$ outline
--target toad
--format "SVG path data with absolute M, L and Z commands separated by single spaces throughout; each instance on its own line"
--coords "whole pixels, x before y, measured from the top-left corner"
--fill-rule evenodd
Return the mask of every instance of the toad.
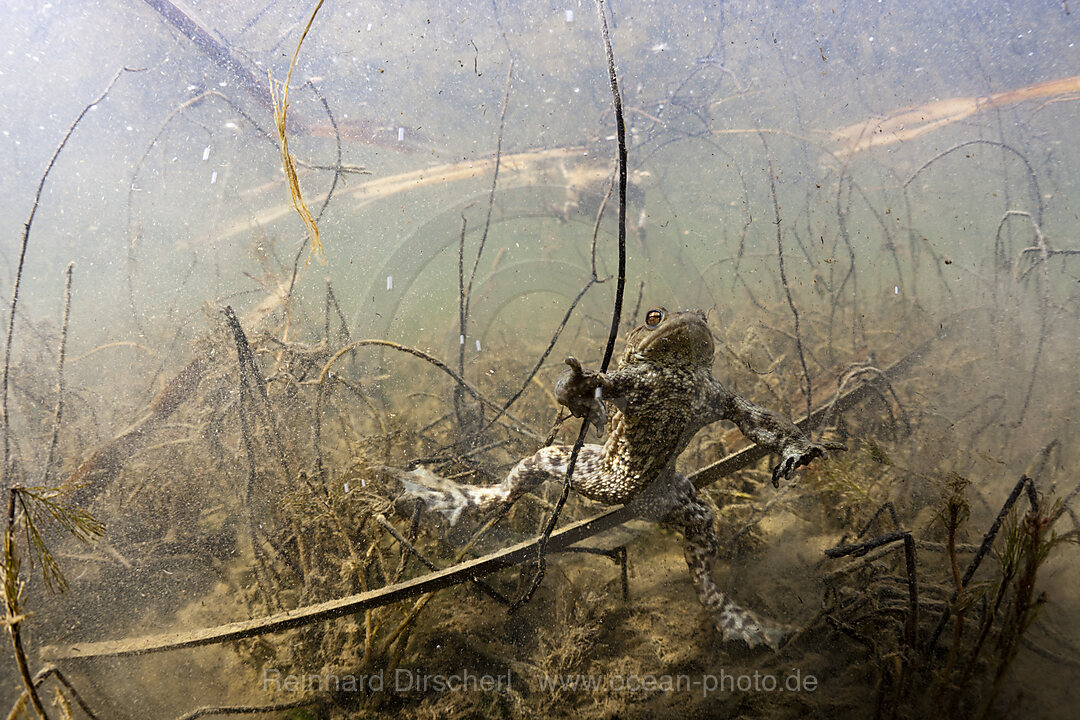
M 714 581 L 710 565 L 719 545 L 711 510 L 685 475 L 676 471 L 676 459 L 700 429 L 719 420 L 733 421 L 748 438 L 780 456 L 771 473 L 774 487 L 796 469 L 843 445 L 812 443 L 790 420 L 771 410 L 762 408 L 731 392 L 712 375 L 714 341 L 702 311 L 669 312 L 661 307 L 647 311 L 643 324 L 630 333 L 617 370 L 608 374 L 586 369 L 572 356 L 556 384 L 556 398 L 574 414 L 608 430 L 605 444 L 584 444 L 578 454 L 571 481 L 572 489 L 587 498 L 606 504 L 632 504 L 638 515 L 681 529 L 686 542 L 685 553 L 694 586 L 725 641 L 741 640 L 751 647 L 763 644 L 777 648 L 786 630 L 737 605 Z M 519 462 L 499 486 L 473 486 L 451 483 L 424 472 L 413 473 L 405 483 L 406 495 L 421 498 L 426 506 L 456 523 L 464 511 L 504 509 L 544 481 L 563 482 L 573 448 L 554 444 Z

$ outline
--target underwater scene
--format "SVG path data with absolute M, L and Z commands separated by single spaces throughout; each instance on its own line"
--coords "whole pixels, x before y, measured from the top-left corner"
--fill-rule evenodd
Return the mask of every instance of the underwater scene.
M 9 718 L 794 718 L 1074 718 L 1080 689 L 1080 11 L 1073 2 L 903 2 L 355 1 L 8 0 L 0 78 L 0 283 L 5 331 L 0 403 L 3 488 L 1 711 Z

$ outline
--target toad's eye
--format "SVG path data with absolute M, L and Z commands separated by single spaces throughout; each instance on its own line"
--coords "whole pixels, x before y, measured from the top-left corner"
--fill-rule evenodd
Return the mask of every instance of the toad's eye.
M 655 308 L 648 311 L 645 316 L 645 326 L 651 329 L 655 328 L 663 321 L 665 314 L 665 310 L 662 308 Z

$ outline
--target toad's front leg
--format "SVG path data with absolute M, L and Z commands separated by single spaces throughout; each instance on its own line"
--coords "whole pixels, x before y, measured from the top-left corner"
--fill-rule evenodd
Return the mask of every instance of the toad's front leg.
M 595 426 L 597 433 L 601 433 L 607 420 L 606 408 L 603 401 L 604 390 L 610 388 L 610 383 L 603 373 L 583 368 L 580 362 L 571 355 L 564 360 L 568 368 L 561 373 L 555 384 L 555 396 L 559 403 L 568 408 L 575 417 L 584 418 Z
M 846 446 L 841 443 L 817 443 L 812 441 L 790 420 L 777 412 L 757 405 L 733 393 L 716 380 L 711 378 L 705 394 L 703 415 L 708 417 L 708 421 L 729 420 L 735 423 L 743 434 L 755 443 L 779 454 L 780 462 L 772 469 L 772 482 L 774 487 L 778 487 L 781 478 L 788 479 L 796 469 L 820 458 L 825 458 L 829 450 L 847 450 Z

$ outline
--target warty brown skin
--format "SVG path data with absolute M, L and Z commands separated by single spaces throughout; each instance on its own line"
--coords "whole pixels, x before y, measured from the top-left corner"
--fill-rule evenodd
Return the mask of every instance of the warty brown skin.
M 585 369 L 572 356 L 556 385 L 556 398 L 577 417 L 586 417 L 600 428 L 607 418 L 608 437 L 604 445 L 584 444 L 578 454 L 571 482 L 573 489 L 587 498 L 607 504 L 632 504 L 638 515 L 681 529 L 686 539 L 685 556 L 700 600 L 711 612 L 724 640 L 742 640 L 752 647 L 762 643 L 777 648 L 786 630 L 737 605 L 714 582 L 710 566 L 718 545 L 711 508 L 699 498 L 693 485 L 674 468 L 677 458 L 700 428 L 723 419 L 733 421 L 747 437 L 781 455 L 773 474 L 774 485 L 797 468 L 825 455 L 826 447 L 810 441 L 789 419 L 733 394 L 711 375 L 714 344 L 703 313 L 696 310 L 672 313 L 657 307 L 647 313 L 643 324 L 630 333 L 617 370 L 607 374 Z M 421 470 L 401 476 L 407 496 L 420 497 L 430 509 L 444 514 L 453 525 L 468 509 L 504 509 L 544 481 L 563 482 L 573 448 L 565 445 L 548 446 L 518 463 L 499 486 L 463 486 Z
M 648 321 L 631 332 L 616 372 L 604 374 L 583 369 L 575 358 L 567 358 L 568 367 L 556 382 L 556 398 L 579 418 L 588 415 L 593 422 L 602 423 L 607 411 L 601 399 L 615 408 L 607 424 L 609 435 L 601 450 L 594 473 L 574 474 L 574 487 L 587 497 L 611 504 L 628 502 L 653 480 L 674 468 L 674 462 L 699 430 L 719 420 L 732 420 L 750 440 L 780 454 L 781 460 L 773 471 L 774 487 L 797 468 L 825 455 L 826 447 L 810 441 L 790 420 L 771 410 L 756 405 L 734 394 L 711 375 L 714 345 L 704 314 L 697 310 L 670 313 L 658 307 L 646 314 Z

